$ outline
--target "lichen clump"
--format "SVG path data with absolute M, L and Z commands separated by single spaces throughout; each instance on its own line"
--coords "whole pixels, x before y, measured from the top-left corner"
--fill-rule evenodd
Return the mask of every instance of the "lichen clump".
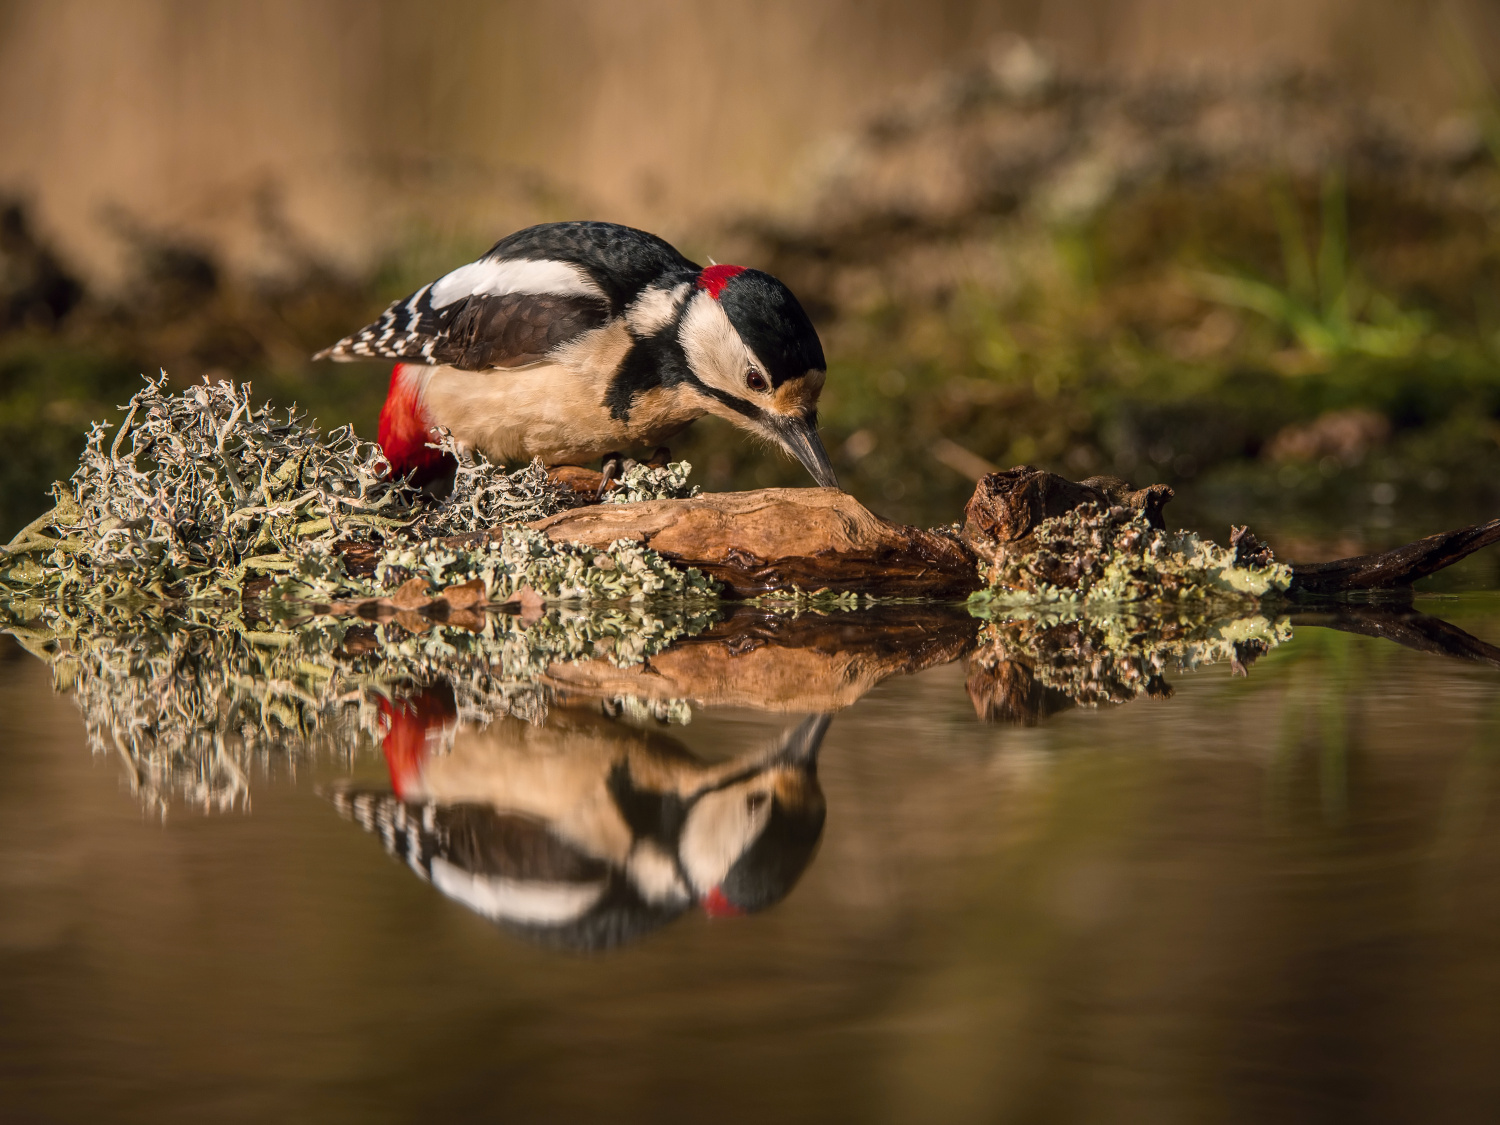
M 429 536 L 450 536 L 485 530 L 503 524 L 515 524 L 536 521 L 579 504 L 574 492 L 551 481 L 539 459 L 516 471 L 506 472 L 504 466 L 495 465 L 481 452 L 460 447 L 446 431 L 437 445 L 456 462 L 452 488 L 441 502 L 422 516 L 421 531 Z
M 987 588 L 974 596 L 975 604 L 1020 605 L 1047 603 L 1123 604 L 1148 602 L 1251 601 L 1288 590 L 1292 581 L 1292 570 L 1282 563 L 1240 561 L 1234 551 L 1187 531 L 1169 532 L 1152 527 L 1142 513 L 1122 506 L 1105 507 L 1091 503 L 1040 523 L 1032 533 L 1033 548 L 1025 552 L 1003 552 L 985 573 Z
M 348 425 L 323 436 L 292 408 L 282 412 L 252 405 L 249 385 L 203 383 L 177 395 L 165 393 L 165 376 L 151 381 L 131 399 L 112 441 L 105 423 L 93 425 L 74 477 L 54 485 L 55 509 L 28 527 L 6 548 L 0 567 L 0 587 L 42 588 L 57 596 L 76 594 L 95 601 L 132 595 L 200 597 L 213 592 L 238 591 L 248 576 L 288 566 L 288 550 L 298 545 L 360 539 L 403 526 L 412 516 L 413 493 L 388 477 L 389 466 L 377 446 L 358 439 Z
M 659 468 L 644 463 L 627 461 L 621 475 L 605 498 L 608 503 L 622 503 L 654 500 L 691 498 L 700 494 L 701 489 L 688 483 L 692 465 L 685 461 L 671 463 Z
M 502 600 L 527 586 L 548 600 L 592 602 L 597 601 L 639 602 L 655 598 L 714 598 L 715 585 L 696 569 L 681 570 L 671 565 L 658 553 L 632 540 L 621 539 L 602 549 L 570 543 L 554 543 L 543 533 L 520 526 L 492 533 L 487 541 L 473 546 L 460 546 L 431 541 L 398 544 L 384 554 L 374 574 L 376 585 L 390 587 L 395 576 L 425 578 L 434 590 L 481 579 L 494 600 Z
M 0 555 L 0 592 L 102 603 L 165 599 L 237 601 L 251 580 L 271 599 L 327 601 L 377 596 L 390 576 L 426 576 L 436 588 L 481 577 L 498 601 L 526 586 L 547 599 L 585 601 L 714 596 L 714 586 L 698 572 L 680 573 L 647 547 L 622 541 L 602 551 L 551 542 L 523 525 L 578 504 L 575 492 L 551 480 L 539 461 L 511 472 L 455 445 L 445 434 L 440 445 L 457 462 L 452 489 L 437 499 L 389 477 L 390 467 L 377 445 L 359 440 L 348 425 L 324 436 L 293 408 L 283 412 L 252 404 L 249 385 L 210 382 L 170 395 L 163 375 L 133 396 L 111 441 L 106 424 L 94 424 L 72 480 L 54 485 L 55 509 L 28 527 Z M 660 469 L 631 463 L 615 498 L 640 499 L 689 494 L 687 462 Z M 489 543 L 457 547 L 442 540 L 483 531 L 492 535 Z M 350 544 L 364 544 L 365 568 L 346 565 Z

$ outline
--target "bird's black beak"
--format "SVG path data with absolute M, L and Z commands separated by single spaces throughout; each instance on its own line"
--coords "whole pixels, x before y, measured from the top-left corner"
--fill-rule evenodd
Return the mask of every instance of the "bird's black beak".
M 772 761 L 778 764 L 789 765 L 811 770 L 814 765 L 825 734 L 833 716 L 830 712 L 811 715 L 784 734 L 773 753 Z
M 775 433 L 780 443 L 805 466 L 819 486 L 838 488 L 838 481 L 830 460 L 818 433 L 814 418 L 797 418 L 778 420 L 775 424 Z

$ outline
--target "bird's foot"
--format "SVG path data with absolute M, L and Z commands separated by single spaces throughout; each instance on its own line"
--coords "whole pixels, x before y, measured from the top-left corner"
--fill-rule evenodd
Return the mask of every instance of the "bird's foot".
M 604 455 L 601 464 L 601 479 L 595 499 L 602 501 L 614 480 L 620 476 L 623 469 L 623 454 L 616 452 L 611 452 Z
M 671 452 L 669 448 L 665 446 L 658 446 L 649 461 L 647 462 L 648 466 L 654 469 L 662 469 L 667 467 L 671 460 Z

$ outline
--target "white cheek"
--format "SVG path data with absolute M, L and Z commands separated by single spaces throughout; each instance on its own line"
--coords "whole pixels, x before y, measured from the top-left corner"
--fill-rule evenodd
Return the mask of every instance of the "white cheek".
M 746 397 L 745 374 L 751 360 L 748 350 L 719 304 L 708 293 L 700 291 L 691 300 L 683 320 L 680 338 L 690 366 L 699 379 L 706 384 L 739 397 Z
M 697 802 L 690 813 L 680 841 L 680 859 L 697 892 L 701 894 L 720 884 L 731 866 L 760 834 L 769 815 L 770 800 L 763 801 L 753 812 L 746 805 L 748 790 L 738 787 L 708 794 Z

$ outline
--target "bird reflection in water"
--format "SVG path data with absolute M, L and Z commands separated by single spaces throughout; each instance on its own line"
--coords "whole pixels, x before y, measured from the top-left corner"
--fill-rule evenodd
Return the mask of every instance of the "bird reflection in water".
M 823 830 L 826 804 L 816 776 L 816 757 L 832 716 L 814 715 L 792 727 L 771 748 L 713 763 L 702 760 L 676 740 L 586 711 L 555 709 L 541 725 L 506 717 L 479 728 L 460 722 L 448 690 L 436 687 L 384 706 L 388 727 L 383 745 L 391 779 L 391 790 L 345 788 L 332 795 L 338 810 L 381 838 L 387 850 L 444 894 L 514 933 L 545 944 L 577 950 L 603 950 L 632 942 L 697 906 L 713 917 L 749 913 L 773 906 L 788 894 L 812 859 Z

